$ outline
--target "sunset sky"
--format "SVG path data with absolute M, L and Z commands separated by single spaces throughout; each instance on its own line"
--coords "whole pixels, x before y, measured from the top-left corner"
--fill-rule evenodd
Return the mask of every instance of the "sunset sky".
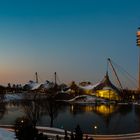
M 53 80 L 53 73 L 56 71 L 61 82 L 69 83 L 73 80 L 77 82 L 82 81 L 90 81 L 93 83 L 99 82 L 105 75 L 107 66 L 106 62 L 108 57 L 109 57 L 126 70 L 137 79 L 138 73 L 138 48 L 136 45 L 136 33 L 137 29 L 140 25 L 140 0 L 4 0 L 0 2 L 0 84 L 15 83 L 19 83 L 24 84 L 30 80 L 34 80 L 34 73 L 38 71 L 41 81 L 49 80 Z M 130 87 L 130 84 L 126 79 L 125 86 Z M 123 80 L 123 76 L 120 76 Z

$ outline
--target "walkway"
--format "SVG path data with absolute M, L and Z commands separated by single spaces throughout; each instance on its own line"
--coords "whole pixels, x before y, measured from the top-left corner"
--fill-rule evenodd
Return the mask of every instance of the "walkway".
M 88 135 L 89 138 L 93 138 L 95 140 L 140 140 L 140 132 L 138 133 L 125 134 L 109 135 L 94 135 L 90 134 L 84 134 L 84 137 L 86 137 L 86 135 Z M 46 127 L 42 127 L 38 126 L 37 128 L 41 133 L 42 131 L 44 135 L 47 135 L 50 140 L 54 140 L 56 137 L 56 135 L 60 135 L 59 136 L 62 140 L 64 139 L 64 135 L 65 133 L 63 129 L 55 128 Z M 14 131 L 14 126 L 12 125 L 0 125 L 1 128 L 5 128 L 9 130 L 10 131 Z M 68 135 L 69 137 L 71 133 L 70 131 L 67 131 Z

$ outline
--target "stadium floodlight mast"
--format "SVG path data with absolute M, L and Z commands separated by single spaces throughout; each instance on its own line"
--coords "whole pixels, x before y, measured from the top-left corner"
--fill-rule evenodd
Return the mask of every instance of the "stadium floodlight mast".
M 139 80 L 138 87 L 139 92 L 140 90 L 140 28 L 139 26 L 137 33 L 137 42 L 136 40 L 137 45 L 139 48 L 139 64 L 138 68 L 139 66 L 139 71 L 138 76 L 139 74 L 138 79 Z
M 137 46 L 140 47 L 140 28 L 139 26 L 137 33 Z

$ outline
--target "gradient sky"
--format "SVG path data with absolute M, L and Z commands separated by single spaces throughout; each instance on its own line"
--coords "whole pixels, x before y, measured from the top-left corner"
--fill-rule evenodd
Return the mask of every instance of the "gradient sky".
M 109 57 L 126 70 L 137 79 L 138 73 L 138 48 L 136 45 L 136 33 L 137 29 L 140 25 L 140 0 L 11 0 L 5 0 L 0 2 L 0 84 L 7 84 L 8 82 L 15 83 L 21 83 L 23 84 L 34 78 L 34 74 L 37 70 L 42 81 L 49 80 L 53 80 L 53 73 L 56 71 L 61 82 L 69 83 L 73 80 L 77 82 L 82 81 L 90 81 L 93 83 L 99 82 L 104 76 L 106 72 L 106 59 Z M 126 82 L 128 87 L 133 86 Z

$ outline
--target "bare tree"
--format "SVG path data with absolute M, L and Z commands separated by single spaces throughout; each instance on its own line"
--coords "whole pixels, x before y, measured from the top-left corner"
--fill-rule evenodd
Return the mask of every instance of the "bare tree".
M 42 115 L 42 109 L 40 95 L 36 93 L 34 96 L 33 100 L 29 102 L 30 101 L 25 101 L 23 105 L 24 111 L 26 115 L 26 117 L 30 119 L 32 122 L 34 127 L 36 127 L 36 124 L 38 120 L 39 120 Z
M 49 98 L 46 103 L 46 107 L 48 114 L 49 115 L 51 120 L 50 123 L 50 127 L 53 127 L 53 122 L 56 117 L 57 117 L 58 113 L 58 106 L 54 98 L 53 97 L 49 97 Z

